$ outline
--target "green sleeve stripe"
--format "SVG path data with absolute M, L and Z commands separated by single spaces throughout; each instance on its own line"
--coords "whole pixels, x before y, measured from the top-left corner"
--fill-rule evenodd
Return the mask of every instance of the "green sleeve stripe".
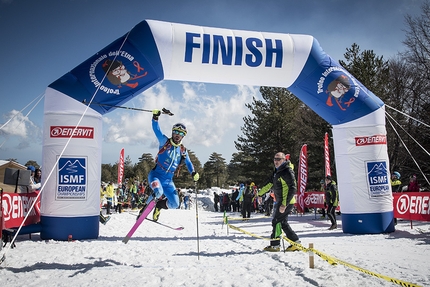
M 268 183 L 268 184 L 262 187 L 258 193 L 259 197 L 260 196 L 268 192 L 273 185 L 273 183 Z
M 287 205 L 287 202 L 286 202 L 288 194 L 289 189 L 287 184 L 286 181 L 281 178 L 279 180 L 281 181 L 282 187 L 282 197 L 283 199 L 281 204 L 285 206 Z

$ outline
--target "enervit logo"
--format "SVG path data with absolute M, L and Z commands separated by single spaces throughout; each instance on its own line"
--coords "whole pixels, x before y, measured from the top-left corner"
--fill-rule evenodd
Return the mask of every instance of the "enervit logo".
M 401 214 L 406 214 L 404 213 L 408 212 L 410 203 L 409 202 L 409 197 L 407 195 L 403 195 L 398 199 L 397 204 L 397 211 Z
M 80 138 L 93 139 L 94 137 L 94 129 L 93 127 L 89 127 L 77 126 L 79 127 L 71 126 L 51 126 L 50 129 L 50 137 L 53 138 L 68 138 L 73 136 L 73 138 Z
M 374 135 L 372 136 L 359 137 L 355 137 L 355 142 L 356 146 L 372 145 L 381 144 L 387 144 L 386 136 L 384 135 Z
M 324 202 L 324 194 L 320 193 L 321 194 L 311 194 L 306 197 L 304 201 L 306 206 L 308 206 L 312 204 L 323 204 Z

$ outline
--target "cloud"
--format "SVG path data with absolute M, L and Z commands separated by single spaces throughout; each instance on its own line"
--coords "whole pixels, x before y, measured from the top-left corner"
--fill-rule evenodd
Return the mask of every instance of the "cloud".
M 36 125 L 20 112 L 16 110 L 12 110 L 4 116 L 6 122 L 1 126 L 0 133 L 4 135 L 11 136 L 16 136 L 20 137 L 24 139 L 29 137 L 33 137 L 40 138 L 41 132 L 39 128 Z
M 32 143 L 40 144 L 42 140 L 42 133 L 41 129 L 20 112 L 16 110 L 13 110 L 4 115 L 5 123 L 0 125 L 0 136 L 5 137 L 0 144 L 0 148 L 7 142 L 10 146 L 12 140 L 13 145 L 16 149 L 21 150 L 31 147 Z M 5 150 L 8 148 L 2 148 Z
M 207 147 L 219 145 L 224 141 L 227 133 L 232 130 L 239 130 L 243 123 L 242 118 L 249 114 L 249 110 L 245 107 L 245 103 L 251 102 L 253 97 L 260 98 L 258 87 L 242 86 L 226 86 L 228 91 L 220 95 L 211 95 L 206 92 L 207 84 L 183 82 L 180 88 L 180 93 L 169 92 L 165 83 L 159 83 L 130 102 L 139 108 L 148 109 L 167 107 L 175 116 L 160 115 L 160 126 L 166 135 L 170 137 L 170 130 L 172 125 L 178 122 L 182 122 L 187 126 L 188 132 L 186 139 L 186 144 L 201 145 Z M 136 145 L 140 144 L 153 148 L 158 146 L 152 130 L 151 123 L 152 114 L 144 112 L 119 110 L 118 108 L 108 119 L 104 119 L 104 123 L 108 125 L 104 140 L 106 142 Z

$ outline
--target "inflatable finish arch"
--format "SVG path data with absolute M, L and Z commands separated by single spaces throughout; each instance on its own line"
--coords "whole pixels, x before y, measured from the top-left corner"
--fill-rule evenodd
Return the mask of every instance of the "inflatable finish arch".
M 66 240 L 70 233 L 74 239 L 89 239 L 98 237 L 99 195 L 101 172 L 102 115 L 113 110 L 113 106 L 122 104 L 163 79 L 169 80 L 284 87 L 288 89 L 334 127 L 333 131 L 338 184 L 342 206 L 342 227 L 344 232 L 356 234 L 394 232 L 391 188 L 389 182 L 384 103 L 327 55 L 312 36 L 233 30 L 196 26 L 148 20 L 138 24 L 127 34 L 115 41 L 62 77 L 48 86 L 45 95 L 43 161 L 44 176 L 55 166 L 55 171 L 46 184 L 42 194 L 41 215 L 42 230 L 41 238 L 48 239 Z M 78 127 L 74 128 L 86 109 L 88 110 Z M 63 149 L 72 134 L 73 136 L 62 155 Z M 88 109 L 86 105 L 93 97 L 93 103 Z

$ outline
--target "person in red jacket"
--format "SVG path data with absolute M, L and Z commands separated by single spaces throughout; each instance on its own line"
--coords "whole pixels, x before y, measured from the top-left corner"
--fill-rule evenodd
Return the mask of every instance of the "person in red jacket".
M 407 191 L 410 192 L 419 192 L 420 190 L 420 189 L 417 179 L 417 178 L 415 174 L 411 176 L 410 177 L 410 182 L 409 182 Z

